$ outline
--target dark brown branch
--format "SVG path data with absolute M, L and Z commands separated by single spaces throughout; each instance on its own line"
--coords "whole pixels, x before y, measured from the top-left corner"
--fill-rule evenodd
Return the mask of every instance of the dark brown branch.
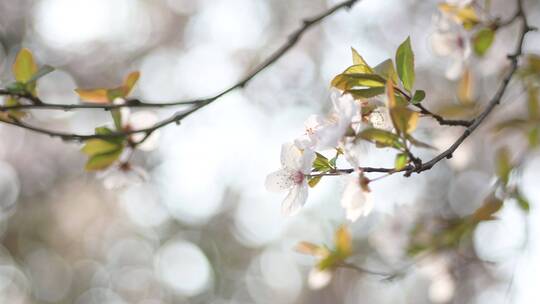
M 184 105 L 191 105 L 190 109 L 178 112 L 172 116 L 159 122 L 151 128 L 133 130 L 106 135 L 84 134 L 74 134 L 51 130 L 29 125 L 18 120 L 5 121 L 6 123 L 29 130 L 54 137 L 59 137 L 65 140 L 85 140 L 93 138 L 115 138 L 121 136 L 126 136 L 137 133 L 145 133 L 144 139 L 135 145 L 142 143 L 151 134 L 158 129 L 173 123 L 180 123 L 180 121 L 195 112 L 212 103 L 221 97 L 237 89 L 245 87 L 254 77 L 278 60 L 293 47 L 308 30 L 322 21 L 329 16 L 342 9 L 349 9 L 360 0 L 348 0 L 333 6 L 326 11 L 314 17 L 303 20 L 302 26 L 290 35 L 286 43 L 276 50 L 250 73 L 235 84 L 227 88 L 218 94 L 207 98 L 158 104 L 143 102 L 136 99 L 129 100 L 125 105 L 97 105 L 83 104 L 77 105 L 71 104 L 52 104 L 43 102 L 39 98 L 26 94 L 12 94 L 5 90 L 0 91 L 0 95 L 9 95 L 30 100 L 34 104 L 24 105 L 19 105 L 11 107 L 0 107 L 0 111 L 20 109 L 59 109 L 63 110 L 84 109 L 99 109 L 108 110 L 121 107 L 160 107 Z
M 442 160 L 451 158 L 453 154 L 459 147 L 482 123 L 490 114 L 493 110 L 501 101 L 511 80 L 519 67 L 519 57 L 522 56 L 525 37 L 528 32 L 536 30 L 537 29 L 529 25 L 523 6 L 522 0 L 517 0 L 517 17 L 511 17 L 512 22 L 519 20 L 522 22 L 519 36 L 517 46 L 514 52 L 508 55 L 511 64 L 509 70 L 499 86 L 496 92 L 489 102 L 485 109 L 475 118 L 469 122 L 467 120 L 467 127 L 460 137 L 447 149 L 430 160 L 420 165 L 416 164 L 410 164 L 399 170 L 392 168 L 382 168 L 360 167 L 359 170 L 366 172 L 372 172 L 387 173 L 391 174 L 399 172 L 405 172 L 405 176 L 409 177 L 413 173 L 420 173 L 429 170 L 435 165 Z M 352 173 L 354 169 L 344 169 L 339 171 L 345 173 Z M 400 91 L 400 93 L 408 95 Z

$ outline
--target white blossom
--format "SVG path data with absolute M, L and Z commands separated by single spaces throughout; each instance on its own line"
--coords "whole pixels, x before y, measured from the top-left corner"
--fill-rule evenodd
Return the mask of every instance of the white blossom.
M 311 289 L 320 289 L 328 285 L 332 278 L 332 271 L 328 269 L 322 270 L 321 270 L 316 267 L 312 268 L 308 276 L 308 284 Z
M 135 185 L 143 183 L 147 181 L 149 177 L 147 172 L 143 168 L 136 166 L 131 165 L 129 162 L 119 162 L 102 172 L 98 172 L 97 178 L 102 179 L 104 187 L 111 190 L 116 189 L 120 189 L 131 185 Z
M 267 190 L 275 192 L 289 191 L 282 204 L 282 213 L 286 215 L 295 215 L 305 203 L 307 199 L 308 193 L 307 175 L 310 173 L 315 156 L 314 150 L 308 149 L 300 149 L 292 143 L 286 143 L 282 145 L 281 156 L 281 160 L 282 168 L 268 175 L 265 183 Z
M 121 115 L 122 127 L 124 131 L 145 129 L 153 127 L 159 120 L 157 115 L 151 111 L 141 111 L 133 112 L 127 107 L 122 107 L 120 111 Z M 150 151 L 156 148 L 159 140 L 159 129 L 150 134 L 137 148 L 144 151 Z M 137 143 L 144 139 L 146 136 L 145 132 L 131 134 L 129 137 L 132 142 Z M 115 104 L 124 104 L 126 101 L 122 98 L 117 98 L 112 102 Z
M 346 211 L 346 218 L 353 222 L 357 220 L 360 216 L 366 216 L 370 213 L 373 208 L 373 202 L 370 197 L 368 192 L 363 189 L 360 184 L 360 179 L 357 174 L 353 174 L 353 176 L 349 177 L 349 181 L 346 186 L 341 199 L 341 205 Z
M 464 29 L 456 24 L 449 16 L 442 15 L 435 19 L 436 25 L 436 30 L 431 37 L 431 43 L 433 51 L 439 56 L 450 58 L 452 62 L 447 69 L 445 74 L 448 79 L 454 80 L 459 78 L 462 74 L 466 66 L 467 61 L 470 57 L 472 53 L 469 39 Z

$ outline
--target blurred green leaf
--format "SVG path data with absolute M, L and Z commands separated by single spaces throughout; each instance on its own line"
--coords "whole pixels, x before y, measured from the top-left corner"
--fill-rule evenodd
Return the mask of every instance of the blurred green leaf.
M 346 91 L 350 90 L 354 88 L 361 88 L 384 87 L 385 79 L 380 76 L 375 74 L 357 73 L 353 73 L 349 74 L 339 74 L 332 80 L 331 85 L 336 88 Z
M 309 187 L 313 188 L 319 183 L 322 178 L 322 176 L 313 176 L 308 178 L 308 183 Z
M 28 83 L 36 82 L 39 79 L 54 71 L 55 69 L 51 66 L 47 65 L 43 65 L 45 66 L 40 67 L 38 71 L 28 80 Z
M 368 141 L 375 143 L 379 147 L 392 147 L 400 150 L 404 148 L 404 147 L 399 137 L 395 134 L 385 130 L 373 128 L 369 128 L 360 132 L 356 137 Z
M 396 55 L 396 63 L 398 75 L 402 82 L 403 86 L 407 91 L 411 92 L 414 85 L 415 80 L 414 61 L 414 54 L 411 46 L 410 37 L 408 37 L 398 48 Z
M 107 168 L 116 162 L 119 158 L 122 152 L 122 148 L 117 150 L 103 154 L 99 154 L 91 156 L 87 162 L 84 168 L 88 171 L 97 171 L 102 170 Z
M 361 89 L 355 89 L 347 90 L 346 92 L 351 94 L 355 99 L 368 98 L 374 97 L 383 94 L 385 91 L 384 85 L 380 87 L 376 87 Z
M 375 74 L 376 72 L 379 76 L 380 75 L 386 79 L 390 79 L 395 83 L 399 82 L 398 81 L 397 74 L 394 68 L 394 64 L 392 60 L 391 59 L 387 59 L 376 66 L 374 68 Z
M 538 91 L 538 87 L 533 86 L 529 86 L 527 90 L 528 92 L 528 115 L 530 119 L 536 121 L 540 121 L 540 112 L 539 108 Z
M 90 139 L 85 142 L 85 144 L 81 150 L 84 154 L 91 156 L 99 154 L 106 154 L 117 150 L 122 149 L 122 145 L 121 145 L 117 143 L 108 141 L 101 139 Z
M 333 168 L 328 159 L 323 155 L 319 153 L 316 153 L 316 157 L 313 163 L 313 167 L 314 171 L 319 172 L 327 172 L 333 169 Z
M 514 199 L 515 198 L 518 205 L 524 212 L 528 213 L 530 210 L 530 204 L 527 198 L 524 196 L 522 194 L 518 189 L 516 189 L 513 194 Z
M 396 155 L 395 161 L 395 165 L 394 165 L 396 170 L 400 170 L 406 167 L 409 160 L 407 154 L 403 153 L 400 153 Z
M 502 148 L 497 151 L 496 158 L 496 173 L 497 175 L 505 185 L 507 184 L 509 180 L 510 172 L 512 171 L 513 167 L 510 160 L 510 151 L 506 148 Z
M 33 76 L 38 70 L 37 66 L 35 62 L 32 54 L 30 50 L 26 48 L 22 48 L 17 55 L 14 63 L 12 69 L 15 79 L 19 82 L 23 83 L 27 83 Z
M 492 29 L 488 28 L 484 28 L 482 29 L 481 29 L 474 35 L 473 40 L 473 48 L 477 56 L 484 56 L 491 46 L 493 42 L 495 37 L 495 33 Z

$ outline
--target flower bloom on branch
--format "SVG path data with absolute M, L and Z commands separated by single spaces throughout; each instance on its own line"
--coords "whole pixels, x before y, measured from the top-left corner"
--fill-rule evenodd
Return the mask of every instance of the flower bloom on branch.
M 157 115 L 151 111 L 141 111 L 133 112 L 127 107 L 123 107 L 120 112 L 122 129 L 123 131 L 142 130 L 153 127 L 159 120 Z M 136 133 L 129 136 L 129 141 L 132 143 L 138 143 L 144 140 L 141 144 L 137 145 L 137 148 L 144 151 L 149 151 L 154 150 L 157 146 L 159 138 L 159 130 L 156 130 L 147 137 L 145 132 Z M 116 98 L 113 103 L 116 104 L 125 104 L 126 100 L 122 98 Z
M 282 213 L 286 215 L 295 215 L 305 203 L 307 199 L 308 193 L 307 175 L 310 173 L 315 156 L 314 150 L 308 149 L 301 149 L 292 143 L 287 143 L 282 145 L 281 156 L 281 160 L 282 168 L 279 170 L 268 175 L 266 179 L 266 187 L 269 191 L 278 192 L 288 191 L 288 194 L 285 198 L 282 204 Z
M 141 167 L 132 165 L 129 161 L 120 161 L 119 162 L 111 166 L 105 170 L 97 173 L 97 178 L 102 180 L 104 187 L 111 190 L 116 189 L 120 189 L 131 185 L 135 185 L 140 184 L 146 182 L 149 178 L 148 172 Z
M 462 74 L 472 53 L 469 31 L 481 21 L 473 5 L 473 1 L 461 0 L 456 0 L 440 4 L 439 7 L 440 14 L 434 18 L 435 22 L 435 31 L 431 38 L 431 43 L 433 51 L 439 56 L 451 58 L 452 62 L 446 72 L 446 78 L 453 80 L 458 79 Z
M 369 190 L 367 184 L 367 179 L 360 174 L 355 174 L 349 177 L 349 181 L 346 186 L 341 199 L 341 206 L 345 209 L 346 213 L 346 218 L 353 222 L 357 220 L 360 216 L 366 216 L 370 213 L 373 208 L 373 202 L 369 194 Z

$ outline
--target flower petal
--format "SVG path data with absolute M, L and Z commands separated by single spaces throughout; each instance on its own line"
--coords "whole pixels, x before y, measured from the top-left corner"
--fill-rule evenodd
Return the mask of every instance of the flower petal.
M 308 284 L 311 289 L 320 289 L 326 286 L 331 281 L 332 277 L 332 272 L 329 270 L 320 270 L 317 268 L 313 268 L 310 272 L 308 276 Z
M 282 203 L 282 214 L 289 216 L 292 216 L 299 212 L 301 208 L 305 203 L 307 199 L 308 193 L 308 187 L 306 182 L 304 182 L 300 185 L 297 185 L 293 187 Z
M 292 143 L 285 143 L 282 145 L 281 156 L 281 163 L 283 167 L 295 170 L 299 170 L 302 166 L 302 151 L 296 146 Z
M 368 198 L 368 193 L 364 192 L 360 185 L 357 177 L 350 180 L 346 187 L 341 200 L 341 205 L 346 211 L 346 218 L 352 221 L 356 221 L 360 216 L 366 216 L 370 213 L 373 208 L 373 202 Z
M 292 177 L 293 172 L 289 170 L 285 169 L 281 169 L 272 173 L 267 176 L 265 183 L 267 190 L 274 192 L 282 192 L 289 189 L 294 186 L 294 181 Z

